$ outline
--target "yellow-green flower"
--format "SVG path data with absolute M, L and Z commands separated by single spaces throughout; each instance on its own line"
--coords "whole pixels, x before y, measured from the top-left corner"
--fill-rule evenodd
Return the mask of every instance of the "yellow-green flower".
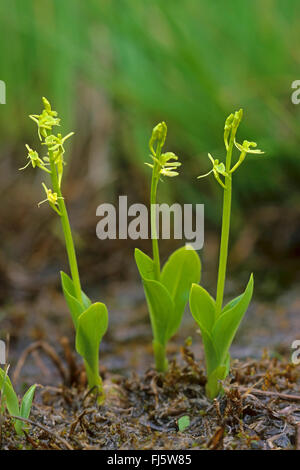
M 210 153 L 208 153 L 208 156 L 213 166 L 211 170 L 205 174 L 203 175 L 198 176 L 198 179 L 203 178 L 213 173 L 214 177 L 223 188 L 226 189 L 226 187 L 222 180 L 221 180 L 219 175 L 226 176 L 228 176 L 226 172 L 224 163 L 220 163 L 218 159 L 214 159 Z
M 59 133 L 55 136 L 56 135 L 50 135 L 45 138 L 45 142 L 43 142 L 43 144 L 48 146 L 49 151 L 53 151 L 54 152 L 58 151 L 63 154 L 65 153 L 64 144 L 65 141 L 73 135 L 74 135 L 74 132 L 71 132 L 64 137 L 61 136 L 63 135 Z
M 61 215 L 61 213 L 57 208 L 56 206 L 58 206 L 58 199 L 64 199 L 61 197 L 59 197 L 57 193 L 52 191 L 52 189 L 48 189 L 44 182 L 42 185 L 45 191 L 47 198 L 38 203 L 38 206 L 48 201 L 50 206 L 60 215 Z
M 236 147 L 241 153 L 238 162 L 234 165 L 230 171 L 230 173 L 233 173 L 241 164 L 244 160 L 247 154 L 247 153 L 256 154 L 264 154 L 264 152 L 258 149 L 256 149 L 258 143 L 245 140 L 244 139 L 243 144 L 239 144 L 235 140 L 234 143 Z
M 257 144 L 258 143 L 245 140 L 244 140 L 242 145 L 236 142 L 236 141 L 234 142 L 236 147 L 240 150 L 240 152 L 250 153 L 257 154 L 263 154 L 264 152 L 258 149 L 255 149 L 256 146 L 257 148 Z M 254 148 L 251 148 L 252 147 Z
M 46 163 L 39 157 L 38 152 L 37 152 L 32 149 L 26 144 L 26 146 L 28 153 L 27 159 L 29 159 L 29 162 L 23 167 L 18 170 L 23 170 L 25 169 L 31 164 L 33 168 L 37 167 L 48 173 L 52 173 L 45 167 Z
M 180 174 L 176 171 L 181 164 L 178 160 L 178 157 L 172 152 L 167 152 L 162 154 L 157 158 L 151 155 L 150 156 L 153 160 L 155 164 L 144 163 L 155 171 L 155 176 L 158 177 L 161 175 L 170 177 L 174 177 Z

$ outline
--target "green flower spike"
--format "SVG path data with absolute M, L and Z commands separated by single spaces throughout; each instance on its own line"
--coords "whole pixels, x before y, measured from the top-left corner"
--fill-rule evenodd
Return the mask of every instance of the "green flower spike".
M 48 173 L 50 173 L 52 172 L 45 167 L 46 163 L 44 163 L 42 159 L 41 160 L 37 152 L 32 149 L 26 144 L 26 147 L 28 151 L 28 155 L 27 157 L 29 160 L 29 162 L 23 167 L 18 170 L 23 170 L 25 169 L 31 164 L 33 168 L 37 167 Z
M 234 141 L 234 143 L 236 147 L 241 153 L 238 162 L 234 165 L 230 171 L 230 173 L 233 173 L 241 164 L 244 160 L 247 154 L 247 153 L 256 154 L 264 154 L 264 152 L 258 149 L 254 149 L 258 146 L 256 142 L 250 142 L 246 140 L 244 140 L 242 145 Z M 251 147 L 255 147 L 253 148 L 251 150 Z
M 38 127 L 38 134 L 41 141 L 42 137 L 46 138 L 48 134 L 48 131 L 52 131 L 52 126 L 60 126 L 60 119 L 56 116 L 59 116 L 57 112 L 52 110 L 49 101 L 43 97 L 44 109 L 40 115 L 31 115 L 29 116 L 33 121 L 37 123 Z
M 211 155 L 212 154 L 208 153 L 208 156 L 211 161 L 213 165 L 213 167 L 210 171 L 203 175 L 201 175 L 197 177 L 198 179 L 203 178 L 207 176 L 212 173 L 219 184 L 225 189 L 226 189 L 226 187 L 222 180 L 221 180 L 219 175 L 226 176 L 227 176 L 224 163 L 220 163 L 218 159 L 214 159 Z
M 57 193 L 52 191 L 52 189 L 48 189 L 44 182 L 42 185 L 45 191 L 47 198 L 40 202 L 38 205 L 39 206 L 45 202 L 47 202 L 48 201 L 51 208 L 61 216 L 61 212 L 58 210 L 56 206 L 58 205 L 58 199 L 63 199 L 63 197 L 58 196 Z

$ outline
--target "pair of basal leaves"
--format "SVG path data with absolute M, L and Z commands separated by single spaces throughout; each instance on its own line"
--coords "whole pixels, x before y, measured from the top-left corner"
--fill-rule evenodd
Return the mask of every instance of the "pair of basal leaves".
M 217 317 L 216 310 L 216 302 L 204 288 L 199 285 L 201 274 L 201 263 L 198 255 L 190 245 L 179 249 L 172 254 L 163 267 L 159 281 L 155 279 L 153 260 L 139 249 L 135 249 L 135 260 L 144 285 L 145 294 L 149 310 L 154 339 L 154 348 L 157 344 L 164 348 L 169 340 L 177 331 L 180 325 L 186 304 L 189 298 L 191 312 L 201 331 L 204 346 L 207 370 L 207 392 L 209 396 L 216 396 L 222 388 L 220 382 L 228 375 L 230 363 L 229 350 L 237 330 L 247 309 L 251 299 L 253 290 L 253 277 L 252 274 L 244 293 L 228 303 Z

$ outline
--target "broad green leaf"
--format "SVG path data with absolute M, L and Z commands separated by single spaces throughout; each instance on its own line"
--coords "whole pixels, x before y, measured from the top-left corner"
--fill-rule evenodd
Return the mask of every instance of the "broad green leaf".
M 154 339 L 164 347 L 168 340 L 168 332 L 170 329 L 170 323 L 174 315 L 174 304 L 167 289 L 161 282 L 154 280 L 154 275 L 153 260 L 147 255 L 137 248 L 135 251 L 135 258 L 138 269 L 142 279 L 143 284 L 151 321 Z
M 168 340 L 168 333 L 170 330 L 170 324 L 172 320 L 174 311 L 174 304 L 165 286 L 159 282 L 154 280 L 149 280 L 143 279 L 143 283 L 151 321 L 153 331 L 153 335 L 156 341 L 158 341 L 161 345 L 165 345 Z
M 208 375 L 208 378 L 206 386 L 206 393 L 208 397 L 208 398 L 213 399 L 218 396 L 222 389 L 222 385 L 220 381 L 224 380 L 226 376 L 226 367 L 225 365 L 221 365 L 216 368 L 213 372 Z
M 20 416 L 19 402 L 16 394 L 9 378 L 1 368 L 0 371 L 0 393 L 2 390 L 2 402 L 4 402 L 7 408 L 10 415 L 15 416 Z M 18 435 L 22 435 L 22 431 L 23 423 L 19 420 L 15 420 L 15 429 Z
M 70 294 L 74 297 L 76 298 L 76 294 L 74 284 L 72 279 L 65 273 L 61 271 L 61 277 L 63 282 L 64 280 L 64 284 L 69 293 Z M 86 309 L 92 305 L 92 303 L 88 296 L 82 291 L 81 292 L 83 305 L 85 309 Z
M 241 294 L 241 295 L 232 300 L 228 302 L 224 308 L 222 309 L 221 314 L 225 313 L 226 311 L 230 309 L 238 303 L 241 298 L 243 294 Z
M 91 370 L 98 373 L 99 351 L 100 342 L 108 327 L 108 314 L 106 306 L 102 303 L 98 302 L 93 304 L 78 317 L 76 333 L 76 350 L 85 360 Z
M 161 275 L 161 282 L 167 289 L 174 303 L 174 312 L 172 320 L 170 323 L 170 329 L 168 333 L 168 339 L 172 337 L 177 331 L 180 325 L 186 304 L 187 304 L 191 287 L 193 283 L 197 283 L 200 281 L 201 267 L 200 258 L 194 249 L 186 247 L 181 247 L 172 254 L 164 266 Z
M 19 410 L 19 403 L 18 398 L 14 390 L 10 380 L 8 376 L 6 375 L 4 370 L 0 368 L 0 392 L 3 390 L 2 400 L 4 396 L 4 399 L 8 410 L 11 415 L 18 416 L 20 411 Z
M 226 372 L 225 376 L 226 378 L 229 373 L 230 369 L 230 364 L 231 358 L 229 353 L 228 351 L 226 358 L 224 362 L 224 364 L 226 368 Z
M 230 347 L 237 331 L 237 330 L 250 303 L 253 291 L 253 276 L 252 273 L 245 291 L 239 298 L 237 302 L 232 304 L 233 306 L 220 315 L 220 316 L 216 321 L 212 333 L 212 339 L 218 354 L 220 363 L 223 364 L 225 360 Z
M 82 290 L 82 304 L 77 300 L 74 287 L 73 282 L 69 276 L 65 273 L 61 271 L 61 277 L 62 287 L 65 299 L 71 314 L 75 329 L 77 328 L 77 322 L 79 315 L 83 313 L 83 311 L 91 306 L 91 301 Z
M 204 329 L 199 328 L 201 329 L 201 334 L 204 348 L 206 364 L 207 375 L 209 376 L 209 375 L 219 364 L 218 355 L 210 333 Z
M 190 293 L 190 308 L 192 315 L 199 326 L 201 330 L 205 330 L 211 333 L 215 320 L 215 301 L 210 295 L 202 286 L 193 283 Z
M 153 260 L 147 255 L 140 250 L 139 249 L 135 249 L 135 259 L 140 275 L 142 279 L 153 280 L 155 279 L 154 273 L 154 269 Z
M 211 333 L 215 319 L 215 301 L 203 287 L 193 283 L 190 294 L 190 308 L 192 315 L 200 328 L 202 338 L 204 347 L 206 363 L 207 372 L 208 376 L 219 364 L 218 357 L 212 338 Z
M 36 385 L 32 385 L 27 391 L 24 395 L 21 403 L 20 414 L 20 416 L 27 419 L 29 417 L 36 388 Z

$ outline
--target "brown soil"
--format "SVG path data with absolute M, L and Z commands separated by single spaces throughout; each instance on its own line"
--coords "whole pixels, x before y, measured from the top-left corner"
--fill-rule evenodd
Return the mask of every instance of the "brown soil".
M 221 398 L 210 401 L 204 395 L 205 378 L 203 371 L 195 361 L 192 353 L 186 347 L 181 350 L 179 361 L 172 361 L 169 372 L 162 376 L 151 370 L 141 376 L 134 374 L 128 378 L 104 373 L 107 399 L 105 405 L 99 407 L 94 396 L 84 390 L 84 374 L 77 373 L 78 386 L 41 387 L 31 414 L 29 427 L 24 438 L 16 438 L 11 420 L 7 415 L 2 425 L 2 449 L 106 449 L 110 450 L 141 449 L 299 449 L 300 429 L 300 401 L 299 368 L 283 361 L 265 356 L 260 360 L 251 360 L 244 362 L 234 361 L 231 375 L 224 385 L 225 393 Z M 183 416 L 189 416 L 190 426 L 180 433 L 177 420 Z

